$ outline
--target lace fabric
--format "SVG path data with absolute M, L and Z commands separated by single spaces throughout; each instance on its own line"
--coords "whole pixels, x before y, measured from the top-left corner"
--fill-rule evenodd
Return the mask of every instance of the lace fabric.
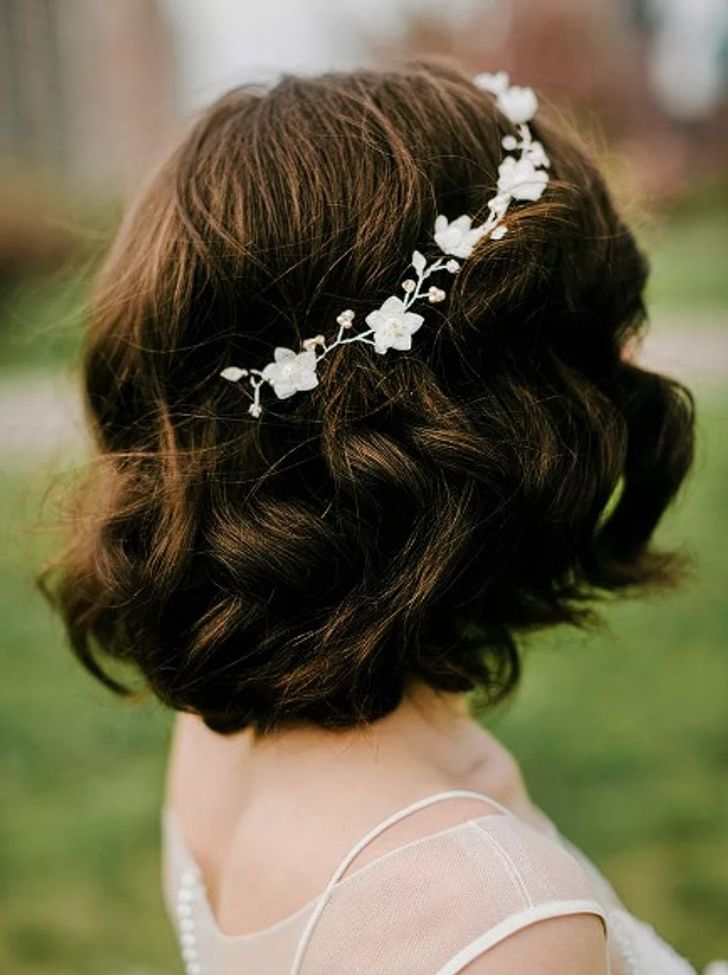
M 625 909 L 608 883 L 591 862 L 544 817 L 542 829 L 528 824 L 485 795 L 460 789 L 424 797 L 377 825 L 349 851 L 320 895 L 278 923 L 250 934 L 228 935 L 219 930 L 207 900 L 203 880 L 170 807 L 163 809 L 164 892 L 179 938 L 187 975 L 371 975 L 378 971 L 390 975 L 457 975 L 472 960 L 523 927 L 549 917 L 585 912 L 599 916 L 606 927 L 610 975 L 696 975 L 695 969 L 668 946 L 650 926 L 636 920 Z M 391 824 L 434 802 L 458 796 L 478 797 L 492 806 L 487 812 L 407 842 L 346 873 L 359 851 Z

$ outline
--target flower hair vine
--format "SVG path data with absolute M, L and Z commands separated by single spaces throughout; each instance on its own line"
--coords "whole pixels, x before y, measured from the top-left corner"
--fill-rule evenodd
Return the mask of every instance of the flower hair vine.
M 279 399 L 285 399 L 300 391 L 307 391 L 318 385 L 317 365 L 333 348 L 354 342 L 362 342 L 374 346 L 377 353 L 384 354 L 390 349 L 406 351 L 412 348 L 412 336 L 424 322 L 423 316 L 411 310 L 416 301 L 426 300 L 433 304 L 443 302 L 448 295 L 442 288 L 426 283 L 437 272 L 446 271 L 454 276 L 460 268 L 460 261 L 468 259 L 479 241 L 486 236 L 497 242 L 509 232 L 503 220 L 512 201 L 538 201 L 549 179 L 546 169 L 550 163 L 541 143 L 533 139 L 529 124 L 539 106 L 532 88 L 512 86 L 505 71 L 494 74 L 480 73 L 472 80 L 476 87 L 493 95 L 498 108 L 515 127 L 517 134 L 506 135 L 501 142 L 507 153 L 498 167 L 497 192 L 488 202 L 489 215 L 481 226 L 473 227 L 471 216 L 462 215 L 451 221 L 444 215 L 437 216 L 434 228 L 434 240 L 442 254 L 429 263 L 420 251 L 414 250 L 410 266 L 415 271 L 402 282 L 404 297 L 391 296 L 366 316 L 367 331 L 350 334 L 355 316 L 352 310 L 344 310 L 336 318 L 339 328 L 335 339 L 328 343 L 322 334 L 303 340 L 301 351 L 275 346 L 273 360 L 262 369 L 227 366 L 219 376 L 235 384 L 246 378 L 254 395 L 247 411 L 256 418 L 261 415 L 260 389 L 267 383 Z

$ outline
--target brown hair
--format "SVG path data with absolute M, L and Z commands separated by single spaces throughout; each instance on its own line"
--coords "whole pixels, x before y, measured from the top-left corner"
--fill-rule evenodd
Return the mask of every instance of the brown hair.
M 509 124 L 487 96 L 451 67 L 417 63 L 402 70 L 284 78 L 269 91 L 236 88 L 210 107 L 155 177 L 123 225 L 97 282 L 83 361 L 88 411 L 100 453 L 83 493 L 70 544 L 43 585 L 64 616 L 74 651 L 95 675 L 120 690 L 98 661 L 100 652 L 138 665 L 155 694 L 174 708 L 196 712 L 221 733 L 252 726 L 259 734 L 299 722 L 341 728 L 374 720 L 396 708 L 410 680 L 451 692 L 480 688 L 490 701 L 504 696 L 519 677 L 518 634 L 534 627 L 591 620 L 589 605 L 601 592 L 670 582 L 678 564 L 674 555 L 651 551 L 650 536 L 692 462 L 693 405 L 684 387 L 626 361 L 624 345 L 642 331 L 647 263 L 616 212 L 597 169 L 571 139 L 539 116 L 532 128 L 552 159 L 551 180 L 540 202 L 512 206 L 504 239 L 482 241 L 452 283 L 447 302 L 428 309 L 411 351 L 377 355 L 361 342 L 338 349 L 321 364 L 319 387 L 280 401 L 269 395 L 262 418 L 251 418 L 241 390 L 218 377 L 228 363 L 263 366 L 276 344 L 298 349 L 303 338 L 326 331 L 343 307 L 365 314 L 398 289 L 414 248 L 426 249 L 437 213 L 485 218 Z

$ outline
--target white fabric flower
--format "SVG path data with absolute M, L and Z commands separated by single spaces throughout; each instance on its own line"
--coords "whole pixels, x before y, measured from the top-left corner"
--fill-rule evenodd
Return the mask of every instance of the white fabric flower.
M 527 152 L 527 156 L 535 166 L 550 166 L 550 161 L 542 145 L 539 141 L 533 141 L 528 145 Z
M 526 200 L 535 201 L 539 199 L 543 192 L 548 181 L 548 174 L 542 170 L 536 168 L 532 161 L 527 158 L 518 159 L 508 155 L 499 166 L 499 178 L 497 186 L 500 193 L 507 194 L 517 200 Z
M 534 117 L 538 107 L 538 101 L 532 88 L 526 87 L 513 86 L 497 93 L 496 103 L 501 112 L 515 125 L 527 123 Z
M 495 219 L 496 222 L 503 218 L 508 209 L 511 199 L 509 193 L 498 193 L 489 200 L 487 204 L 491 212 L 491 220 Z
M 704 975 L 728 975 L 728 961 L 713 961 L 704 969 Z
M 472 81 L 479 89 L 490 93 L 494 95 L 498 95 L 507 90 L 509 86 L 509 75 L 504 71 L 500 71 L 494 74 L 485 72 L 477 74 Z
M 470 257 L 475 246 L 487 230 L 482 227 L 472 228 L 472 218 L 464 214 L 450 223 L 444 215 L 439 215 L 436 220 L 434 238 L 439 247 L 445 254 L 464 259 Z
M 393 296 L 385 301 L 380 308 L 366 316 L 366 322 L 374 332 L 374 338 L 375 348 L 378 353 L 385 353 L 389 347 L 399 350 L 409 350 L 412 346 L 411 335 L 420 328 L 424 320 L 423 316 L 406 310 L 403 301 L 397 297 Z
M 314 350 L 307 350 L 298 353 L 285 347 L 275 347 L 274 352 L 274 362 L 269 363 L 262 371 L 262 377 L 271 384 L 278 398 L 284 399 L 299 391 L 309 390 L 318 385 L 318 378 L 315 371 L 316 367 L 316 356 Z

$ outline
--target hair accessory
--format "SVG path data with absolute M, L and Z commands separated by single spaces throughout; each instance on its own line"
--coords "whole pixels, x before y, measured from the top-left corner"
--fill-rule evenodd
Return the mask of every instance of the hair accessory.
M 339 328 L 336 338 L 328 344 L 322 334 L 303 340 L 301 351 L 276 346 L 273 359 L 262 370 L 229 365 L 219 375 L 234 384 L 246 378 L 254 393 L 247 411 L 256 418 L 261 414 L 260 392 L 263 385 L 269 384 L 279 399 L 285 399 L 297 392 L 309 390 L 318 385 L 317 364 L 335 347 L 354 342 L 362 342 L 372 345 L 377 353 L 384 354 L 390 349 L 405 351 L 412 348 L 412 335 L 423 325 L 423 316 L 411 310 L 415 302 L 426 299 L 432 305 L 444 301 L 448 295 L 440 287 L 424 285 L 432 275 L 443 270 L 455 275 L 461 267 L 459 262 L 470 257 L 477 243 L 486 236 L 495 241 L 501 240 L 508 232 L 503 219 L 512 201 L 537 201 L 542 194 L 549 179 L 546 169 L 550 163 L 541 143 L 533 139 L 528 123 L 539 106 L 532 88 L 511 86 L 506 72 L 478 74 L 473 80 L 476 87 L 495 96 L 497 107 L 516 128 L 518 135 L 510 134 L 501 139 L 503 148 L 518 155 L 506 154 L 498 168 L 497 193 L 488 202 L 489 215 L 482 225 L 473 228 L 471 216 L 462 215 L 451 221 L 444 215 L 437 216 L 434 228 L 434 240 L 442 254 L 429 263 L 419 250 L 414 251 L 410 265 L 415 273 L 402 282 L 403 298 L 392 296 L 365 317 L 368 330 L 355 334 L 347 334 L 353 327 L 354 311 L 344 310 L 336 318 Z

